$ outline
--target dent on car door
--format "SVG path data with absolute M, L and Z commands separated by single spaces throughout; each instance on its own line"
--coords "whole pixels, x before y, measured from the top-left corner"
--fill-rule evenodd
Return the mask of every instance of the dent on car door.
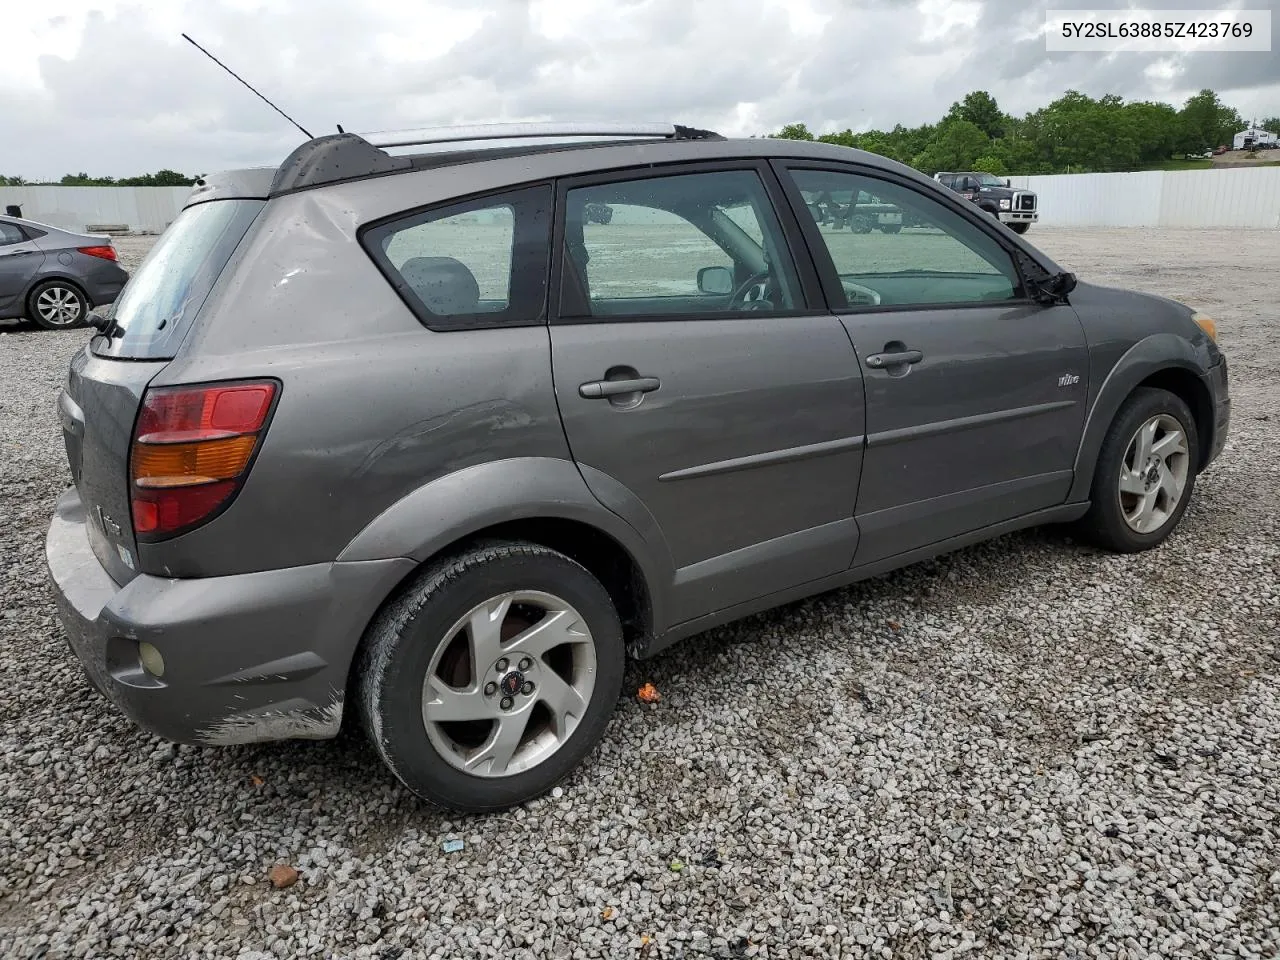
M 21 308 L 20 298 L 43 261 L 44 255 L 37 245 L 16 225 L 0 221 L 0 311 L 13 307 Z
M 792 166 L 787 173 L 792 200 L 816 189 L 866 189 L 909 213 L 914 226 L 896 234 L 852 234 L 826 230 L 809 218 L 805 226 L 829 298 L 853 342 L 863 369 L 866 394 L 867 448 L 856 514 L 861 535 L 855 566 L 878 563 L 966 533 L 1063 503 L 1070 488 L 1074 458 L 1083 426 L 1088 385 L 1088 351 L 1080 321 L 1069 305 L 1046 306 L 1028 298 L 1011 254 L 993 230 L 943 196 L 932 197 L 916 186 L 863 172 L 860 168 L 822 169 Z
M 622 173 L 567 182 L 560 187 L 560 299 L 550 334 L 557 396 L 571 451 L 596 495 L 608 503 L 610 483 L 621 484 L 644 505 L 662 532 L 677 572 L 669 590 L 672 625 L 848 569 L 856 545 L 853 511 L 862 457 L 864 422 L 860 373 L 842 325 L 822 307 L 811 263 L 795 258 L 779 215 L 777 184 L 764 164 L 739 163 Z M 585 211 L 592 204 L 607 204 L 614 213 L 609 224 L 586 222 Z

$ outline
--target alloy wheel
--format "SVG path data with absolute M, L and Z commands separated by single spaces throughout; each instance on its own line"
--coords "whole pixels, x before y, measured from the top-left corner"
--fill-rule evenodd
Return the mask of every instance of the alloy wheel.
M 74 290 L 63 286 L 50 286 L 38 294 L 35 301 L 35 307 L 40 319 L 51 325 L 60 326 L 72 326 L 80 320 L 82 307 L 80 299 Z
M 587 711 L 596 681 L 596 648 L 584 618 L 567 602 L 546 592 L 524 591 L 501 594 L 475 606 L 454 624 L 433 656 L 423 684 L 422 715 L 428 737 L 440 756 L 456 769 L 478 777 L 504 777 L 522 773 L 545 761 L 566 743 Z
M 1120 472 L 1118 487 L 1121 511 L 1127 524 L 1137 533 L 1152 533 L 1164 525 L 1175 512 L 1185 492 L 1190 461 L 1190 454 L 1186 434 L 1178 420 L 1167 414 L 1160 414 L 1149 419 L 1140 426 L 1128 444 Z

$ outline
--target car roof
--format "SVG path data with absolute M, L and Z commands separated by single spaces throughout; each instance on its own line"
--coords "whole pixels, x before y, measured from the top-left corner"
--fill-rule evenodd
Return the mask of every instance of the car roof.
M 692 130 L 690 136 L 595 139 L 577 142 L 477 146 L 453 144 L 427 152 L 393 154 L 357 134 L 343 133 L 314 138 L 298 146 L 278 168 L 249 168 L 208 175 L 197 181 L 187 205 L 218 199 L 271 197 L 394 174 L 518 158 L 528 158 L 526 181 L 556 177 L 581 172 L 583 151 L 593 152 L 593 168 L 602 171 L 650 164 L 683 162 L 712 159 L 765 159 L 782 158 L 852 162 L 897 173 L 922 182 L 933 182 L 918 171 L 877 154 L 827 143 L 762 137 L 725 138 L 708 131 Z
M 0 222 L 4 222 L 32 228 L 50 234 L 59 234 L 71 237 L 97 237 L 106 235 L 89 234 L 71 230 L 27 218 L 10 216 L 6 214 L 0 214 Z

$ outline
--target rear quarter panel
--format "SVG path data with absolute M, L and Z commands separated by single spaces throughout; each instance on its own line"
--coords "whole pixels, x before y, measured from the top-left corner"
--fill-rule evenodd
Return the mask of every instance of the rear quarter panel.
M 436 333 L 421 326 L 356 242 L 356 228 L 367 219 L 415 205 L 401 194 L 360 211 L 330 194 L 315 191 L 274 199 L 236 251 L 178 354 L 153 385 L 271 376 L 282 382 L 281 396 L 249 478 L 233 504 L 212 522 L 186 535 L 141 549 L 143 569 L 175 576 L 212 576 L 334 560 L 375 517 L 419 487 L 480 462 L 527 457 L 569 458 L 552 387 L 546 326 Z
M 58 256 L 59 265 L 67 271 L 68 278 L 76 281 L 83 289 L 91 305 L 102 305 L 112 303 L 129 278 L 129 274 L 116 262 L 72 251 L 61 251 Z M 46 267 L 54 258 L 50 256 L 46 258 Z

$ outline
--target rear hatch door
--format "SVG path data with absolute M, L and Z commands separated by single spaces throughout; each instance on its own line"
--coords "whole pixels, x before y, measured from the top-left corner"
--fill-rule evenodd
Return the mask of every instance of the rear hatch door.
M 261 199 L 227 199 L 189 205 L 166 230 L 110 308 L 108 333 L 95 337 L 72 361 L 67 383 L 58 401 L 70 471 L 85 509 L 89 539 L 95 556 L 117 583 L 126 583 L 140 572 L 131 511 L 129 464 L 133 431 L 146 387 L 174 356 L 224 267 L 263 207 Z

